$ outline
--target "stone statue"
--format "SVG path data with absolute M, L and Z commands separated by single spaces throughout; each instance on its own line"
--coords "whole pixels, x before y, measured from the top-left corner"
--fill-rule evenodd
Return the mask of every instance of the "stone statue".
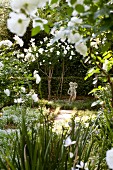
M 73 101 L 76 100 L 76 92 L 77 94 L 76 90 L 78 86 L 79 85 L 75 82 L 70 82 L 69 85 L 70 86 L 68 90 L 68 94 L 70 95 L 69 101 Z

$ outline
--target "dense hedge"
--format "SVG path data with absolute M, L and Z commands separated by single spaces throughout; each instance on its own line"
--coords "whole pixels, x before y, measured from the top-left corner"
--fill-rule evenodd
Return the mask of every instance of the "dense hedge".
M 68 96 L 67 92 L 69 88 L 69 82 L 76 82 L 78 83 L 77 94 L 79 96 L 87 96 L 89 92 L 93 89 L 92 79 L 88 79 L 86 82 L 84 79 L 84 77 L 77 77 L 72 76 L 68 77 L 64 77 L 63 89 L 62 94 L 63 96 L 67 96 L 68 99 L 69 95 Z M 60 95 L 60 77 L 53 77 L 51 83 L 51 95 L 57 97 L 61 96 Z M 42 97 L 47 98 L 48 94 L 48 84 L 47 84 L 48 82 L 46 77 L 42 77 L 41 83 L 41 87 Z M 36 87 L 34 83 L 34 87 L 36 91 L 38 90 L 37 87 L 37 85 Z

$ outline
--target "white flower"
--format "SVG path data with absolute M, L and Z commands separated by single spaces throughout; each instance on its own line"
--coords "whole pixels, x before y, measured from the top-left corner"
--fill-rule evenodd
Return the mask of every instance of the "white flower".
M 39 83 L 41 80 L 40 76 L 37 74 L 35 76 L 36 80 L 36 84 L 40 84 Z
M 70 50 L 70 47 L 68 46 L 65 48 L 68 50 Z
M 80 161 L 80 165 L 76 165 L 77 168 L 79 168 L 83 169 L 84 167 L 84 170 L 88 170 L 87 165 L 87 163 L 82 163 L 84 162 Z
M 75 9 L 72 13 L 72 16 L 76 16 L 78 13 Z
M 36 69 L 33 73 L 34 77 L 35 75 L 35 74 L 39 73 L 38 72 Z
M 67 50 L 64 50 L 64 54 L 67 54 Z
M 37 52 L 36 55 L 37 59 L 39 56 Z
M 103 65 L 102 69 L 106 71 L 107 71 L 108 67 L 108 64 L 109 62 L 106 58 L 105 61 L 103 64 Z
M 76 168 L 72 167 L 71 170 L 80 170 L 78 168 L 74 169 Z
M 38 2 L 37 0 L 11 0 L 11 3 L 10 3 L 12 10 L 19 13 L 20 12 L 22 11 L 20 10 L 25 10 L 26 13 L 32 15 L 33 15 L 37 12 L 37 8 Z
M 38 8 L 43 8 L 46 4 L 48 1 L 49 0 L 36 0 L 38 4 Z
M 41 54 L 43 54 L 44 49 L 42 48 L 41 48 L 37 51 Z
M 17 42 L 15 43 L 20 45 L 20 47 L 22 47 L 24 43 L 23 40 L 16 35 L 15 35 L 13 39 Z
M 24 52 L 28 52 L 28 49 L 24 49 Z
M 43 44 L 43 41 L 40 41 L 40 44 Z
M 72 34 L 74 33 L 70 33 L 68 36 L 68 42 L 71 43 L 75 43 L 79 42 L 82 38 L 82 36 L 78 33 Z
M 71 158 L 73 158 L 74 154 L 71 152 L 69 152 L 70 159 Z
M 49 5 L 52 9 L 58 6 L 59 4 L 59 0 L 55 3 L 51 4 L 52 0 L 49 0 Z
M 87 52 L 87 46 L 85 44 L 81 43 L 75 45 L 76 51 L 80 53 L 81 55 L 86 56 Z
M 45 37 L 44 40 L 44 42 L 48 40 L 48 37 Z
M 68 23 L 68 27 L 72 27 L 76 24 L 73 22 L 69 21 Z
M 53 35 L 56 35 L 54 36 L 56 37 L 52 40 L 51 41 L 52 45 L 56 40 L 57 42 L 60 38 L 62 41 L 65 41 L 66 37 L 66 35 L 68 31 L 64 29 L 66 28 L 62 27 L 61 26 L 60 30 L 56 30 L 55 32 L 55 29 Z M 54 34 L 54 33 L 55 33 L 55 34 Z
M 32 97 L 33 101 L 36 102 L 38 101 L 38 97 L 37 94 L 33 94 Z
M 7 96 L 10 96 L 10 90 L 9 89 L 5 89 L 4 92 Z
M 23 98 L 17 98 L 19 99 L 14 99 L 14 103 L 22 103 L 25 102 L 21 99 Z
M 67 3 L 68 1 L 68 5 L 73 7 L 74 9 L 75 7 L 75 5 L 79 4 L 83 4 L 83 1 L 85 0 L 78 0 L 73 4 L 72 5 L 71 0 L 66 0 Z
M 52 48 L 51 47 L 50 52 L 53 52 L 54 48 Z
M 82 19 L 81 19 L 77 17 L 72 17 L 71 20 L 71 22 L 78 24 L 81 24 L 82 23 Z
M 72 56 L 70 56 L 69 59 L 72 60 Z
M 26 91 L 25 87 L 21 87 L 21 90 L 24 94 Z
M 30 19 L 26 17 L 27 16 L 21 13 L 17 14 L 17 13 L 12 12 L 8 15 L 11 17 L 7 20 L 7 26 L 10 31 L 18 35 L 19 36 L 23 36 L 25 33 L 28 26 L 30 22 Z
M 57 55 L 60 55 L 60 53 L 61 52 L 57 51 Z
M 25 56 L 25 61 L 29 61 L 32 55 L 32 54 L 28 52 Z
M 41 80 L 41 76 L 40 78 L 39 74 L 36 74 L 39 72 L 35 70 L 33 74 L 34 76 L 35 79 L 36 77 L 36 84 L 40 84 L 39 83 Z
M 77 4 L 83 4 L 84 2 L 84 0 L 77 0 L 76 3 Z
M 76 141 L 71 141 L 70 136 L 68 137 L 67 138 L 64 142 L 64 146 L 67 147 L 71 145 L 76 143 Z
M 0 42 L 0 46 L 4 45 L 5 46 L 11 47 L 12 46 L 12 42 L 9 40 L 4 40 Z
M 111 170 L 112 168 L 113 170 L 113 147 L 112 149 L 107 151 L 106 154 L 106 160 L 107 164 Z
M 98 39 L 100 38 L 96 38 L 92 40 L 90 45 L 96 48 L 97 49 L 98 49 L 98 45 L 102 42 Z
M 4 66 L 4 65 L 1 61 L 0 63 L 0 68 L 1 70 Z
M 44 29 L 43 25 L 48 23 L 48 21 L 44 19 L 38 17 L 34 19 L 33 20 L 33 28 L 37 27 L 38 26 L 39 26 L 41 30 L 45 30 Z
M 71 50 L 71 55 L 75 55 L 76 54 L 72 51 Z

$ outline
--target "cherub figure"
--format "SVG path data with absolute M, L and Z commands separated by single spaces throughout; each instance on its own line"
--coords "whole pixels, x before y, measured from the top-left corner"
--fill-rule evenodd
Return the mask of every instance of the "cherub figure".
M 70 86 L 68 90 L 68 94 L 70 95 L 69 101 L 74 101 L 76 98 L 76 89 L 78 86 L 79 85 L 75 82 L 70 82 L 69 85 Z

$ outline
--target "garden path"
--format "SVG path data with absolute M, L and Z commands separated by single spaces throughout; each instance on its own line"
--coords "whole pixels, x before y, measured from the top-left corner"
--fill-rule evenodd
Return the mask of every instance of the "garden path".
M 71 117 L 77 112 L 73 110 L 59 110 L 59 113 L 56 117 L 54 121 L 55 129 L 60 130 L 58 131 L 62 130 L 62 126 L 65 127 L 69 127 L 69 123 L 71 119 Z
M 59 113 L 55 119 L 55 121 L 65 121 L 71 119 L 71 118 L 75 112 L 76 111 L 70 110 L 60 110 Z

